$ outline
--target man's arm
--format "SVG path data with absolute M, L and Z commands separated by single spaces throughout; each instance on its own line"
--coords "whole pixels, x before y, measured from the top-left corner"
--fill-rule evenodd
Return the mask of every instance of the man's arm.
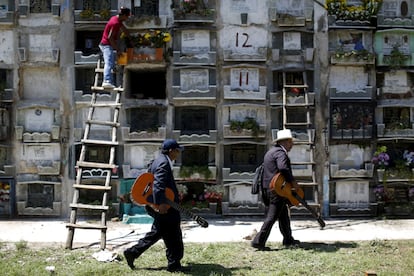
M 114 38 L 113 34 L 113 30 L 112 27 L 109 31 L 108 35 L 108 39 L 112 48 L 116 51 L 118 51 L 118 47 L 117 43 L 116 38 Z
M 167 162 L 163 162 L 159 164 L 155 170 L 154 175 L 153 191 L 154 197 L 154 203 L 158 205 L 158 210 L 160 214 L 164 214 L 167 213 L 169 206 L 166 202 L 166 197 L 165 193 L 167 177 L 168 173 L 168 169 L 169 165 L 168 160 Z
M 130 34 L 128 30 L 124 24 L 122 22 L 121 29 L 120 27 L 121 32 L 124 32 L 127 37 L 130 37 Z
M 284 177 L 287 182 L 291 183 L 294 189 L 300 188 L 292 173 L 292 170 L 288 163 L 290 163 L 289 158 L 285 152 L 281 150 L 281 151 L 276 152 L 277 156 L 277 166 L 279 170 L 279 171 Z

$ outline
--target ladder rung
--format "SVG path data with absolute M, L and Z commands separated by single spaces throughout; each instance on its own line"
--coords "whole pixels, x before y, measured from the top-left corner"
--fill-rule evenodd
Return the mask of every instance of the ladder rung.
M 294 123 L 286 122 L 285 125 L 296 126 L 307 126 L 312 124 L 309 122 L 298 123 Z
M 77 224 L 69 223 L 65 226 L 69 228 L 74 228 L 91 229 L 99 229 L 106 230 L 107 228 L 107 226 L 106 225 L 90 224 Z
M 291 162 L 291 164 L 292 166 L 297 165 L 313 165 L 316 163 L 314 162 Z
M 102 86 L 92 86 L 91 89 L 94 90 L 101 91 L 110 92 L 114 91 L 112 92 L 123 92 L 123 88 L 121 87 L 109 88 L 111 89 L 107 88 L 103 88 Z
M 105 103 L 101 102 L 103 103 L 94 103 L 89 106 L 96 107 L 110 107 L 119 108 L 123 105 L 120 103 Z
M 104 190 L 108 191 L 112 189 L 110 186 L 94 185 L 75 184 L 74 183 L 73 188 L 79 189 L 94 190 Z
M 117 168 L 117 165 L 113 164 L 103 163 L 90 162 L 84 161 L 78 161 L 76 165 L 79 167 L 95 168 L 106 169 L 112 169 Z
M 298 181 L 298 185 L 301 186 L 317 186 L 318 184 L 319 183 L 313 182 L 302 182 Z
M 308 88 L 308 85 L 299 85 L 289 84 L 285 84 L 284 87 L 287 88 Z
M 314 143 L 312 142 L 301 140 L 294 140 L 294 144 L 297 145 L 314 145 Z
M 98 69 L 98 66 L 95 70 L 96 73 L 104 73 L 104 68 L 99 67 Z
M 293 103 L 286 103 L 285 106 L 288 107 L 309 107 L 313 106 L 313 103 L 295 103 L 297 104 Z
M 95 144 L 102 145 L 117 146 L 119 144 L 118 141 L 115 141 L 99 140 L 83 139 L 82 138 L 81 143 L 88 144 Z
M 86 120 L 85 123 L 100 125 L 104 125 L 108 126 L 119 127 L 120 125 L 120 123 L 118 122 L 107 121 L 91 120 Z
M 96 210 L 100 210 L 105 211 L 109 210 L 109 206 L 95 205 L 89 204 L 73 203 L 69 205 L 71 206 L 69 207 L 74 208 L 87 209 Z

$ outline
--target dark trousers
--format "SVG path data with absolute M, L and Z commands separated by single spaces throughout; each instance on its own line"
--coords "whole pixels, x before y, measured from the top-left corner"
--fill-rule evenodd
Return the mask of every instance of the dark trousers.
M 277 219 L 279 224 L 279 229 L 283 237 L 283 242 L 288 242 L 293 240 L 291 228 L 290 223 L 290 219 L 287 200 L 276 195 L 271 192 L 267 191 L 267 193 L 269 200 L 269 204 L 266 208 L 265 213 L 265 219 L 261 228 L 253 240 L 252 244 L 260 246 L 264 246 L 269 236 L 273 226 Z
M 151 228 L 151 231 L 138 241 L 138 243 L 127 250 L 135 258 L 137 258 L 144 252 L 162 238 L 166 246 L 166 255 L 168 262 L 168 267 L 171 268 L 181 267 L 180 261 L 183 257 L 184 251 L 184 247 L 182 237 L 180 213 L 176 210 L 170 208 L 167 214 L 161 215 L 157 213 L 154 216 L 154 221 Z

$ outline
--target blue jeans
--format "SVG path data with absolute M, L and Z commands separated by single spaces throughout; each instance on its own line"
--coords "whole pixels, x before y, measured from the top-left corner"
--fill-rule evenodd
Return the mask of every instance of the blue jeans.
M 113 49 L 112 46 L 99 44 L 100 49 L 103 54 L 104 62 L 104 68 L 103 79 L 104 83 L 105 81 L 109 82 L 113 85 L 113 77 L 111 72 L 112 70 L 115 66 L 115 54 Z

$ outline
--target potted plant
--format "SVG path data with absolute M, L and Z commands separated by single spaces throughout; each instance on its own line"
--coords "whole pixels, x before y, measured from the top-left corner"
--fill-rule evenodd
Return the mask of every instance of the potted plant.
M 149 38 L 151 42 L 153 47 L 156 49 L 155 52 L 155 59 L 159 61 L 162 60 L 163 56 L 163 48 L 165 47 L 166 43 L 170 41 L 171 40 L 171 36 L 169 32 L 165 31 L 156 30 L 154 31 L 153 31 Z
M 230 123 L 230 130 L 233 131 L 241 132 L 243 129 L 247 130 L 251 130 L 253 135 L 256 136 L 258 135 L 260 130 L 260 126 L 254 118 L 250 117 L 245 117 L 245 120 L 243 121 L 231 120 Z
M 405 64 L 405 63 L 408 59 L 408 56 L 404 54 L 404 53 L 400 51 L 399 46 L 398 44 L 395 44 L 392 48 L 390 55 L 384 56 L 384 62 L 390 66 L 390 69 L 394 70 L 398 69 Z

